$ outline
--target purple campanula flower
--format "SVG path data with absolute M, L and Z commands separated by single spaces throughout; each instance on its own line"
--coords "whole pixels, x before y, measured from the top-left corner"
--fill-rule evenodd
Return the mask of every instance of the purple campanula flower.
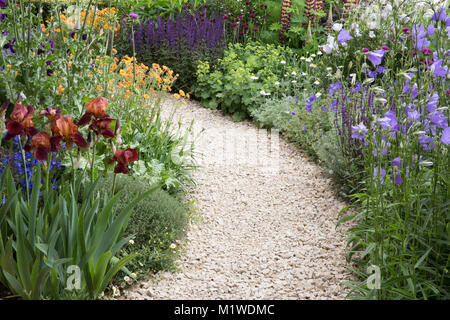
M 394 176 L 393 181 L 397 186 L 401 185 L 403 181 L 402 177 L 399 174 L 399 172 L 396 173 L 398 174 Z
M 138 19 L 139 17 L 139 15 L 137 13 L 133 12 L 132 11 L 129 15 L 130 18 L 134 19 Z
M 450 127 L 448 127 L 443 130 L 441 138 L 441 142 L 446 145 L 449 145 L 450 143 Z
M 376 66 L 382 63 L 381 62 L 385 54 L 385 51 L 381 50 L 377 50 L 368 54 L 368 58 L 372 63 L 375 67 Z
M 442 67 L 442 59 L 438 59 L 432 66 L 431 69 L 433 72 L 433 76 L 435 77 L 437 76 L 442 77 L 446 77 L 447 75 L 448 70 L 448 66 L 446 66 Z
M 441 8 L 439 12 L 433 14 L 432 19 L 432 21 L 445 21 L 449 18 L 448 17 L 446 14 L 446 10 L 445 8 Z
M 433 25 L 434 24 L 430 24 L 427 29 L 427 35 L 429 35 L 429 36 L 434 34 L 435 33 L 435 29 Z
M 375 167 L 374 170 L 374 178 L 377 178 L 379 173 L 379 179 L 376 179 L 379 180 L 381 184 L 384 184 L 384 178 L 386 174 L 386 170 L 385 170 L 381 168 Z M 375 187 L 376 185 L 376 181 L 375 182 Z
M 350 34 L 348 30 L 342 29 L 337 38 L 337 41 L 343 43 L 352 39 L 354 38 L 350 35 Z
M 407 115 L 409 120 L 413 122 L 419 122 L 420 120 L 420 113 L 416 110 L 411 110 L 413 111 L 409 111 Z
M 438 92 L 434 92 L 431 96 L 428 102 L 427 107 L 427 112 L 430 113 L 434 112 L 436 109 L 438 105 L 439 101 L 439 97 L 437 93 Z
M 427 31 L 425 31 L 425 29 L 423 25 L 419 26 L 415 25 L 413 28 L 413 33 L 412 31 L 414 42 L 415 40 L 415 47 L 420 51 L 422 51 L 426 46 L 430 44 L 430 43 L 426 37 L 427 35 Z
M 397 167 L 397 169 L 401 169 L 401 163 L 402 161 L 400 156 L 396 157 L 394 160 L 393 158 L 392 165 L 395 167 Z
M 368 132 L 367 128 L 364 124 L 363 121 L 356 126 L 351 126 L 352 132 L 351 138 L 359 139 L 360 140 L 364 139 Z
M 438 112 L 433 112 L 429 117 L 430 121 L 435 125 L 438 127 L 443 129 L 448 127 L 448 120 L 447 118 L 442 111 L 436 111 Z

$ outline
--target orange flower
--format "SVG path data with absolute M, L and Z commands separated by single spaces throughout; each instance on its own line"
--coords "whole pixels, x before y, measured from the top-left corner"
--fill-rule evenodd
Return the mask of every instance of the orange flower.
M 180 95 L 176 93 L 175 92 L 174 96 L 176 99 L 180 99 Z
M 149 99 L 149 95 L 148 94 L 144 94 L 144 98 L 147 99 Z

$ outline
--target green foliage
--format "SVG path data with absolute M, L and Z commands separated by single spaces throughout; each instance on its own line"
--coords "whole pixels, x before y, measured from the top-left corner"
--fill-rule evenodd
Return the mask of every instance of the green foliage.
M 161 190 L 157 190 L 150 194 L 134 207 L 129 223 L 125 231 L 125 235 L 134 238 L 134 244 L 129 244 L 122 252 L 123 256 L 127 256 L 131 254 L 137 253 L 138 257 L 129 264 L 128 268 L 134 272 L 145 275 L 150 271 L 169 270 L 173 270 L 175 254 L 175 250 L 169 246 L 183 237 L 186 231 L 188 219 L 186 211 L 182 205 L 165 191 Z M 129 202 L 134 198 L 136 194 L 143 192 L 149 188 L 149 183 L 140 177 L 121 175 L 116 179 L 116 192 L 122 192 L 114 208 L 119 211 L 126 207 Z M 108 176 L 102 183 L 109 185 L 112 179 Z
M 17 190 L 9 170 L 4 171 L 0 178 L 0 190 L 6 201 L 0 209 L 0 281 L 16 295 L 24 299 L 51 299 L 84 298 L 95 299 L 108 285 L 113 276 L 136 255 L 129 255 L 119 260 L 115 256 L 129 239 L 123 236 L 123 232 L 126 227 L 131 214 L 131 209 L 142 199 L 155 190 L 152 189 L 141 195 L 137 195 L 119 211 L 112 210 L 121 194 L 109 198 L 106 194 L 100 198 L 98 181 L 91 184 L 80 175 L 71 183 L 63 184 L 61 190 L 41 188 L 41 172 L 38 166 L 33 181 L 33 190 L 29 200 L 24 200 L 21 191 Z M 70 288 L 71 280 L 71 272 L 69 266 L 76 266 L 81 270 L 80 288 Z M 39 199 L 42 191 L 43 198 Z M 82 199 L 79 203 L 78 198 Z
M 174 118 L 176 110 L 166 119 L 161 118 L 161 110 L 159 106 L 151 107 L 143 107 L 133 104 L 126 109 L 113 107 L 110 113 L 122 119 L 122 128 L 123 148 L 134 148 L 138 150 L 139 154 L 139 160 L 134 163 L 132 167 L 135 175 L 141 176 L 146 179 L 151 183 L 162 183 L 167 191 L 174 192 L 180 189 L 184 189 L 188 185 L 194 183 L 191 174 L 196 167 L 194 156 L 195 157 L 194 143 L 188 140 L 192 130 L 192 126 L 184 131 L 181 127 L 181 122 L 175 122 Z
M 238 121 L 244 119 L 253 108 L 258 108 L 266 100 L 268 95 L 290 94 L 301 86 L 300 82 L 290 83 L 285 86 L 279 86 L 285 77 L 291 76 L 293 71 L 296 75 L 299 70 L 296 56 L 290 49 L 281 46 L 267 45 L 256 42 L 250 42 L 245 45 L 231 44 L 225 52 L 224 58 L 218 60 L 218 64 L 212 68 L 208 62 L 202 62 L 198 65 L 197 74 L 198 81 L 194 93 L 202 102 L 206 106 L 213 109 L 220 108 L 224 112 L 232 114 L 233 118 Z

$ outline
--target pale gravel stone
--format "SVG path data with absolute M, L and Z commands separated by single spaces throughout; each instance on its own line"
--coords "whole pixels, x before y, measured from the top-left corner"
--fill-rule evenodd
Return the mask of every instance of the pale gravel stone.
M 124 293 L 124 297 L 130 299 L 342 299 L 349 290 L 340 282 L 352 279 L 352 275 L 345 269 L 345 225 L 336 229 L 337 214 L 346 205 L 333 195 L 329 186 L 330 180 L 323 176 L 321 169 L 294 147 L 280 138 L 280 164 L 278 173 L 264 171 L 263 165 L 274 159 L 269 151 L 272 138 L 257 142 L 251 139 L 259 130 L 249 121 L 236 123 L 219 111 L 204 108 L 196 102 L 190 101 L 184 106 L 169 98 L 162 107 L 162 117 L 168 117 L 177 104 L 176 117 L 180 115 L 183 128 L 189 126 L 193 118 L 196 132 L 205 129 L 200 135 L 193 136 L 203 165 L 194 175 L 197 185 L 189 195 L 195 202 L 203 221 L 191 224 L 186 241 L 182 245 L 184 252 L 179 261 L 180 273 L 161 272 L 142 286 L 132 288 Z M 232 155 L 235 162 L 227 162 Z

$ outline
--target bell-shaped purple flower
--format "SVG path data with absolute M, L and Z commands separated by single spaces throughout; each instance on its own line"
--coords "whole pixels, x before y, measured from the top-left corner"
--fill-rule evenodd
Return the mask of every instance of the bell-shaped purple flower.
M 345 42 L 350 40 L 353 39 L 353 38 L 348 30 L 342 29 L 339 34 L 337 38 L 337 41 L 341 43 L 345 43 Z
M 380 65 L 385 54 L 385 51 L 383 50 L 377 50 L 373 52 L 371 52 L 368 54 L 368 58 L 374 66 Z
M 449 145 L 450 143 L 450 127 L 448 127 L 443 130 L 441 138 L 441 142 L 446 145 Z

